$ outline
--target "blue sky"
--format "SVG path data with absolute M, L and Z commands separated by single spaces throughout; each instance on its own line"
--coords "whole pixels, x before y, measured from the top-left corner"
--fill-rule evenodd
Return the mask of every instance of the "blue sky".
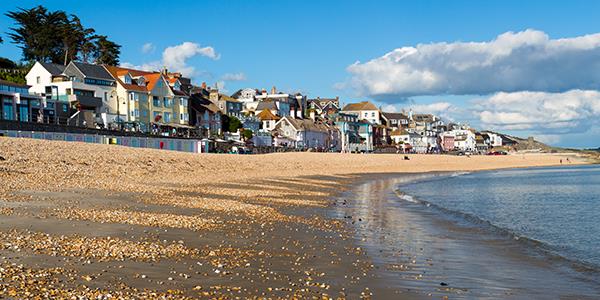
M 4 12 L 20 7 L 28 8 L 42 3 L 51 10 L 63 10 L 78 15 L 86 26 L 91 27 L 122 45 L 121 62 L 136 66 L 164 66 L 163 50 L 186 42 L 195 43 L 197 51 L 177 66 L 190 69 L 196 84 L 205 81 L 211 84 L 219 82 L 229 93 L 243 87 L 268 88 L 274 85 L 280 90 L 292 92 L 299 91 L 314 97 L 340 97 L 344 103 L 369 99 L 391 110 L 406 107 L 436 112 L 456 121 L 463 121 L 479 127 L 486 126 L 523 136 L 533 135 L 555 145 L 579 147 L 598 147 L 600 138 L 595 112 L 583 119 L 565 120 L 555 126 L 543 126 L 538 119 L 526 120 L 490 99 L 497 92 L 521 93 L 532 90 L 536 92 L 563 93 L 575 89 L 595 91 L 599 88 L 592 84 L 565 83 L 565 88 L 555 91 L 534 84 L 517 87 L 500 84 L 481 90 L 468 86 L 457 92 L 447 85 L 436 89 L 421 88 L 415 91 L 401 78 L 390 80 L 391 73 L 373 75 L 373 67 L 366 63 L 401 47 L 415 47 L 419 44 L 466 42 L 490 42 L 507 32 L 523 32 L 528 29 L 537 30 L 552 39 L 573 38 L 596 33 L 600 27 L 600 1 L 573 1 L 557 4 L 545 1 L 240 1 L 155 1 L 142 3 L 133 1 L 1 1 Z M 12 22 L 3 14 L 0 18 L 0 34 L 6 42 L 0 46 L 0 56 L 20 59 L 20 50 L 8 40 L 6 33 Z M 594 108 L 596 98 L 592 95 L 583 106 L 576 108 L 573 113 L 580 113 Z M 393 70 L 406 67 L 422 71 L 413 63 L 388 66 Z M 534 96 L 543 107 L 548 105 L 546 94 Z M 211 47 L 219 59 L 207 57 L 204 47 Z M 540 115 L 559 116 L 555 111 L 533 111 Z M 358 61 L 359 65 L 352 73 L 347 68 Z M 385 87 L 381 94 L 376 80 L 381 80 Z M 556 126 L 572 126 L 569 130 L 557 130 Z M 563 94 L 557 94 L 552 100 L 559 103 Z M 579 93 L 566 94 L 579 101 Z M 439 54 L 439 46 L 430 53 Z M 549 71 L 561 72 L 560 66 Z M 566 58 L 571 63 L 574 53 Z M 518 35 L 515 40 L 529 35 Z M 491 112 L 484 117 L 482 111 Z M 541 68 L 533 63 L 531 68 Z M 494 119 L 506 119 L 498 123 Z

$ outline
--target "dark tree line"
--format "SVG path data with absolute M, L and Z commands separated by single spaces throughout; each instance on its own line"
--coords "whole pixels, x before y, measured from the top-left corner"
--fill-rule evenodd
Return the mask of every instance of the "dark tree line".
M 23 60 L 29 62 L 36 61 L 51 62 L 65 65 L 74 60 L 101 64 L 118 65 L 121 46 L 109 40 L 107 36 L 96 34 L 94 29 L 84 27 L 77 16 L 61 11 L 48 11 L 44 6 L 39 6 L 29 9 L 20 9 L 5 14 L 15 21 L 15 25 L 8 34 L 13 43 L 18 45 L 22 50 Z

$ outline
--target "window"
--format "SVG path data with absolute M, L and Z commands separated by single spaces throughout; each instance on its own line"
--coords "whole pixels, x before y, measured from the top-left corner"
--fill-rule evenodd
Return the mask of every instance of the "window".
M 14 120 L 14 113 L 12 99 L 4 99 L 2 105 L 2 119 L 7 120 Z
M 142 110 L 142 115 L 143 117 L 147 117 L 148 115 L 148 111 L 146 110 Z
M 153 118 L 156 119 L 156 117 L 160 115 L 160 112 L 156 111 L 153 111 Z
M 36 83 L 39 84 L 41 83 L 41 79 L 40 76 L 37 76 L 36 79 Z
M 107 80 L 95 79 L 89 78 L 85 78 L 84 81 L 84 83 L 89 84 L 99 85 L 108 86 L 112 86 L 112 82 Z
M 365 119 L 367 116 L 368 118 L 368 114 L 366 111 L 364 114 Z
M 169 107 L 171 106 L 170 99 L 166 98 L 168 97 L 163 97 L 164 108 L 165 107 Z
M 132 101 L 134 100 L 134 93 L 129 93 L 129 100 Z
M 183 120 L 184 120 L 184 115 L 182 112 L 180 115 L 180 119 Z
M 130 112 L 131 117 L 134 117 L 135 116 L 135 112 L 133 111 Z
M 156 107 L 160 107 L 161 105 L 160 99 L 156 96 L 153 96 L 153 105 Z
M 166 123 L 171 122 L 171 113 L 167 112 L 165 112 L 164 115 L 164 120 Z
M 372 112 L 371 114 L 371 118 L 372 116 L 374 119 L 375 115 L 375 112 Z
M 135 109 L 134 112 L 135 112 L 134 116 L 137 117 L 139 117 L 140 116 L 139 111 L 139 109 Z

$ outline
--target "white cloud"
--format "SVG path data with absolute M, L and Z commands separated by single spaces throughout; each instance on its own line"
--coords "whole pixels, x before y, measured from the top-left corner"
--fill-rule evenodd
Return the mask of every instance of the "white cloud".
M 387 112 L 393 113 L 398 112 L 398 107 L 396 105 L 390 104 L 386 104 L 381 107 L 382 111 Z
M 152 43 L 148 42 L 143 45 L 141 49 L 142 51 L 142 53 L 147 54 L 155 51 L 156 47 Z
M 423 113 L 438 114 L 438 115 L 449 112 L 455 110 L 455 107 L 451 104 L 447 102 L 435 102 L 437 103 L 413 105 L 409 107 L 416 111 L 414 112 Z
M 245 74 L 240 72 L 241 73 L 228 73 L 224 74 L 221 78 L 221 80 L 226 81 L 244 81 L 247 79 Z
M 482 42 L 461 42 L 421 44 L 414 47 L 404 47 L 396 49 L 382 56 L 363 63 L 357 62 L 346 68 L 352 77 L 345 85 L 354 88 L 359 95 L 385 98 L 390 96 L 405 97 L 420 95 L 454 94 L 458 95 L 475 94 L 488 94 L 501 91 L 507 92 L 528 91 L 563 92 L 574 89 L 593 90 L 600 89 L 600 33 L 561 39 L 551 39 L 544 32 L 529 29 L 521 32 L 507 32 L 490 41 Z
M 600 92 L 588 90 L 571 90 L 563 93 L 529 92 L 498 93 L 478 101 L 475 109 L 483 126 L 501 130 L 522 130 L 549 136 L 546 140 L 561 134 L 586 132 L 595 124 L 597 124 L 600 117 Z
M 190 42 L 185 42 L 179 45 L 168 47 L 163 51 L 163 64 L 168 68 L 186 75 L 187 76 L 193 76 L 195 73 L 195 67 L 188 65 L 187 61 L 191 58 L 198 55 L 207 57 L 214 60 L 218 60 L 221 57 L 216 52 L 213 47 L 201 47 L 199 44 Z
M 170 71 L 179 72 L 185 76 L 192 77 L 198 74 L 198 73 L 195 67 L 188 64 L 188 60 L 196 56 L 203 56 L 217 61 L 221 56 L 213 49 L 215 48 L 209 46 L 205 47 L 201 47 L 199 44 L 190 42 L 184 42 L 184 43 L 174 46 L 167 47 L 163 52 L 161 61 L 154 61 L 142 64 L 143 65 L 136 65 L 126 62 L 120 65 L 124 67 L 133 68 L 149 71 L 157 71 L 165 67 Z

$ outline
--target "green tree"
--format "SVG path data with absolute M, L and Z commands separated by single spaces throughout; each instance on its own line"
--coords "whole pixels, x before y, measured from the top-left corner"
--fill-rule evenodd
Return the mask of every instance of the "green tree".
M 111 65 L 115 66 L 119 64 L 120 50 L 121 46 L 107 39 L 107 36 L 98 36 L 96 43 L 96 58 L 95 62 L 98 64 L 104 64 Z
M 103 63 L 118 64 L 120 46 L 113 42 L 108 40 L 106 36 L 97 36 L 94 29 L 84 27 L 78 17 L 74 15 L 69 15 L 63 11 L 49 11 L 41 5 L 30 9 L 20 8 L 5 14 L 15 22 L 16 26 L 10 29 L 9 36 L 14 44 L 18 45 L 22 50 L 23 61 L 40 61 L 67 64 L 71 61 L 80 59 L 87 62 L 92 58 Z
M 7 69 L 14 69 L 18 68 L 17 64 L 9 59 L 2 57 L 0 57 L 0 68 Z
M 99 36 L 95 34 L 95 30 L 91 29 L 86 29 L 83 42 L 81 46 L 81 60 L 86 63 L 89 63 L 95 59 L 97 55 L 98 49 L 96 44 Z
M 229 117 L 228 132 L 237 132 L 238 130 L 239 129 L 243 127 L 242 123 L 241 122 L 238 118 L 234 116 L 231 116 Z
M 55 37 L 51 35 L 54 28 L 50 28 L 47 10 L 41 6 L 28 9 L 24 9 L 20 8 L 16 11 L 12 11 L 4 14 L 16 22 L 17 27 L 10 28 L 11 31 L 8 35 L 16 45 L 17 44 L 22 50 L 23 59 L 29 61 L 52 61 L 52 53 L 56 48 Z
M 243 134 L 244 139 L 247 140 L 248 140 L 252 139 L 253 135 L 253 134 L 252 130 L 248 129 L 244 129 Z

